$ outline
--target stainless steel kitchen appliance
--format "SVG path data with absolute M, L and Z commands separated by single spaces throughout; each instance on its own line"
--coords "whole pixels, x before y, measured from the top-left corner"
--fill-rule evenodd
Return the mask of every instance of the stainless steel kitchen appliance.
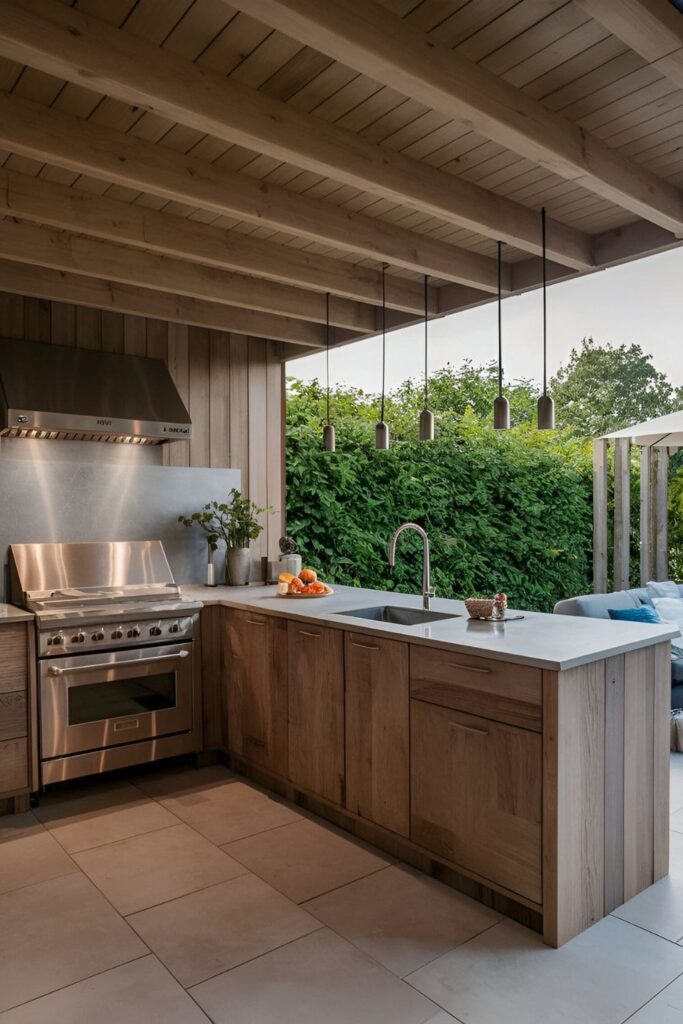
M 10 599 L 36 615 L 40 781 L 42 785 L 201 749 L 201 722 L 198 665 L 199 602 L 182 599 L 160 541 L 72 544 L 19 544 L 10 546 Z

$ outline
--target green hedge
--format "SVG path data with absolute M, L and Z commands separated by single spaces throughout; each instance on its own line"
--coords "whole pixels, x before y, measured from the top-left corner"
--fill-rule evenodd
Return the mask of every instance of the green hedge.
M 465 420 L 458 435 L 425 444 L 406 442 L 395 444 L 389 452 L 375 452 L 367 425 L 346 423 L 341 430 L 339 450 L 334 456 L 321 451 L 320 432 L 309 425 L 290 424 L 287 453 L 287 531 L 298 541 L 305 563 L 316 567 L 329 582 L 414 593 L 421 592 L 421 542 L 416 534 L 402 537 L 395 570 L 388 567 L 386 549 L 390 535 L 399 524 L 412 519 L 428 529 L 432 547 L 432 579 L 439 596 L 460 597 L 506 591 L 513 606 L 548 611 L 561 598 L 589 591 L 592 533 L 590 448 L 560 434 L 544 435 L 525 425 L 503 435 Z

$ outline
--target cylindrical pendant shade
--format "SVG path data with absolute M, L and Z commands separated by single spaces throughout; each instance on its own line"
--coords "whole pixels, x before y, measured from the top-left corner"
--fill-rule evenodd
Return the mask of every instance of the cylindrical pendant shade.
M 504 396 L 500 395 L 495 398 L 493 406 L 494 420 L 494 429 L 499 430 L 508 430 L 510 427 L 510 412 L 508 399 Z
M 378 450 L 389 450 L 389 429 L 386 423 L 381 421 L 376 424 L 375 431 L 375 448 Z
M 538 429 L 543 430 L 555 430 L 555 422 L 554 401 L 549 395 L 545 394 L 539 397 L 537 404 L 537 411 Z
M 328 424 L 324 425 L 323 432 L 323 442 L 325 451 L 330 452 L 336 452 L 336 441 L 335 428 L 332 424 Z
M 434 418 L 433 414 L 429 409 L 425 408 L 421 412 L 419 420 L 419 437 L 421 441 L 430 441 L 434 439 Z

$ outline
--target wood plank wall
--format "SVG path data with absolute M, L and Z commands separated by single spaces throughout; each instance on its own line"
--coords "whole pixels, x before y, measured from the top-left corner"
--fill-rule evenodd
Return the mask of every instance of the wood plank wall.
M 142 317 L 26 297 L 0 292 L 0 336 L 161 358 L 168 366 L 193 421 L 193 439 L 164 445 L 164 460 L 168 465 L 240 469 L 242 476 L 242 490 L 261 506 L 272 504 L 279 514 L 268 517 L 263 535 L 252 547 L 254 558 L 276 558 L 284 519 L 284 392 L 280 345 L 274 342 Z

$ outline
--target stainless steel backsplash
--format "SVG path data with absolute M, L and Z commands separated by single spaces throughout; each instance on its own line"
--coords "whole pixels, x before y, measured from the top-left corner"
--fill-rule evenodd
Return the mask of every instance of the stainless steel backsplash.
M 177 582 L 205 582 L 207 545 L 200 530 L 187 530 L 176 522 L 179 514 L 193 511 L 209 500 L 225 498 L 232 487 L 241 487 L 239 469 L 179 468 L 160 465 L 160 448 L 129 448 L 82 442 L 3 440 L 0 444 L 0 557 L 3 570 L 0 579 L 0 600 L 7 600 L 7 551 L 10 543 L 136 540 L 161 539 Z M 216 552 L 217 579 L 223 578 L 224 553 Z

